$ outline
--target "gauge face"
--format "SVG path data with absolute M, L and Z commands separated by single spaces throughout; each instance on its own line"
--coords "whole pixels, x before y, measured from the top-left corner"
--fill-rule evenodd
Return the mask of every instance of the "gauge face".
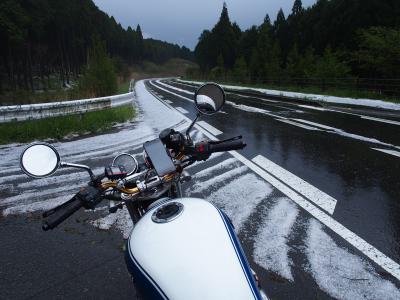
M 138 163 L 136 159 L 132 155 L 125 153 L 124 153 L 117 155 L 114 159 L 112 165 L 115 166 L 123 166 L 129 175 L 130 175 L 136 172 L 138 168 Z

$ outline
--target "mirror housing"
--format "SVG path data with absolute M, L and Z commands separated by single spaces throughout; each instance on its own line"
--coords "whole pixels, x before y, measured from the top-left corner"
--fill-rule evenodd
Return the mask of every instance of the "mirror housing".
M 194 99 L 197 110 L 202 114 L 208 115 L 212 115 L 220 111 L 225 103 L 225 97 L 226 99 L 225 93 L 221 86 L 217 84 L 213 83 L 206 83 L 197 89 L 194 96 Z
M 25 148 L 20 157 L 20 166 L 23 172 L 29 176 L 35 178 L 42 178 L 47 177 L 53 174 L 61 165 L 59 153 L 57 151 L 52 145 L 45 143 L 32 143 Z
M 23 172 L 27 175 L 34 178 L 42 178 L 47 177 L 51 175 L 56 172 L 59 167 L 72 167 L 86 170 L 89 174 L 92 180 L 96 179 L 90 167 L 85 165 L 69 163 L 65 162 L 61 162 L 59 154 L 55 147 L 47 143 L 41 142 L 37 142 L 28 145 L 23 151 L 20 156 L 20 167 Z

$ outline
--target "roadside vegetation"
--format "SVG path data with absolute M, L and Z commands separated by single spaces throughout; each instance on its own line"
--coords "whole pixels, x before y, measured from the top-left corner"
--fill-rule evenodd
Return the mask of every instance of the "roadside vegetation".
M 286 17 L 281 9 L 273 23 L 267 14 L 261 25 L 251 27 L 243 32 L 236 23 L 229 20 L 228 7 L 224 4 L 220 18 L 212 30 L 204 30 L 200 37 L 194 52 L 199 68 L 190 68 L 186 74 L 186 79 L 210 80 L 284 90 L 352 97 L 373 98 L 400 102 L 400 35 L 399 24 L 400 6 L 393 2 L 382 2 L 377 0 L 359 1 L 318 1 L 311 7 L 304 9 L 301 0 L 295 0 L 290 14 Z
M 65 116 L 45 118 L 45 119 L 5 123 L 0 123 L 0 144 L 16 142 L 24 143 L 39 140 L 53 139 L 60 140 L 70 135 L 78 135 L 104 132 L 111 129 L 118 123 L 123 123 L 133 119 L 136 115 L 136 111 L 132 105 L 125 105 L 118 107 L 97 111 Z
M 5 0 L 0 2 L 0 38 L 1 42 L 0 53 L 0 105 L 9 105 L 27 103 L 37 103 L 58 100 L 80 99 L 89 96 L 103 96 L 107 90 L 109 96 L 117 91 L 114 80 L 109 81 L 110 86 L 106 86 L 104 81 L 94 90 L 93 83 L 100 79 L 96 68 L 91 65 L 99 45 L 104 48 L 107 55 L 111 60 L 113 67 L 108 62 L 101 66 L 109 70 L 103 77 L 113 76 L 112 67 L 117 75 L 119 83 L 127 81 L 130 75 L 132 66 L 146 61 L 156 64 L 162 64 L 172 58 L 192 59 L 192 53 L 188 48 L 153 39 L 144 39 L 140 25 L 133 28 L 124 29 L 114 18 L 99 10 L 92 0 L 73 0 L 69 1 L 57 0 L 26 1 L 20 0 Z

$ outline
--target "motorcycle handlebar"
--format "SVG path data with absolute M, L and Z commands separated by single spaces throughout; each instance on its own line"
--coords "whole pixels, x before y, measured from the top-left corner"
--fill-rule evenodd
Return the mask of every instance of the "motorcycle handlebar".
M 47 217 L 42 226 L 43 231 L 47 231 L 56 227 L 81 208 L 83 205 L 82 201 L 76 196 L 66 203 L 62 204 L 58 210 L 56 209 L 54 213 Z
M 234 150 L 238 150 L 242 149 L 247 146 L 246 145 L 242 140 L 238 139 L 236 140 L 221 142 L 216 144 L 210 143 L 209 146 L 209 153 L 222 152 Z

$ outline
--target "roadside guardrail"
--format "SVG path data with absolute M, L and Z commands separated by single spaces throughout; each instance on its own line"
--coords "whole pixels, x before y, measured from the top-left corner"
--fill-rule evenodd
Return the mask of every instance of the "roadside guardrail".
M 134 88 L 134 83 L 133 79 L 130 83 L 129 92 L 125 94 L 96 98 L 78 100 L 55 102 L 34 104 L 7 106 L 0 106 L 0 123 L 3 123 L 15 121 L 21 121 L 38 119 L 82 113 L 110 108 L 132 103 L 135 96 L 133 86 Z

